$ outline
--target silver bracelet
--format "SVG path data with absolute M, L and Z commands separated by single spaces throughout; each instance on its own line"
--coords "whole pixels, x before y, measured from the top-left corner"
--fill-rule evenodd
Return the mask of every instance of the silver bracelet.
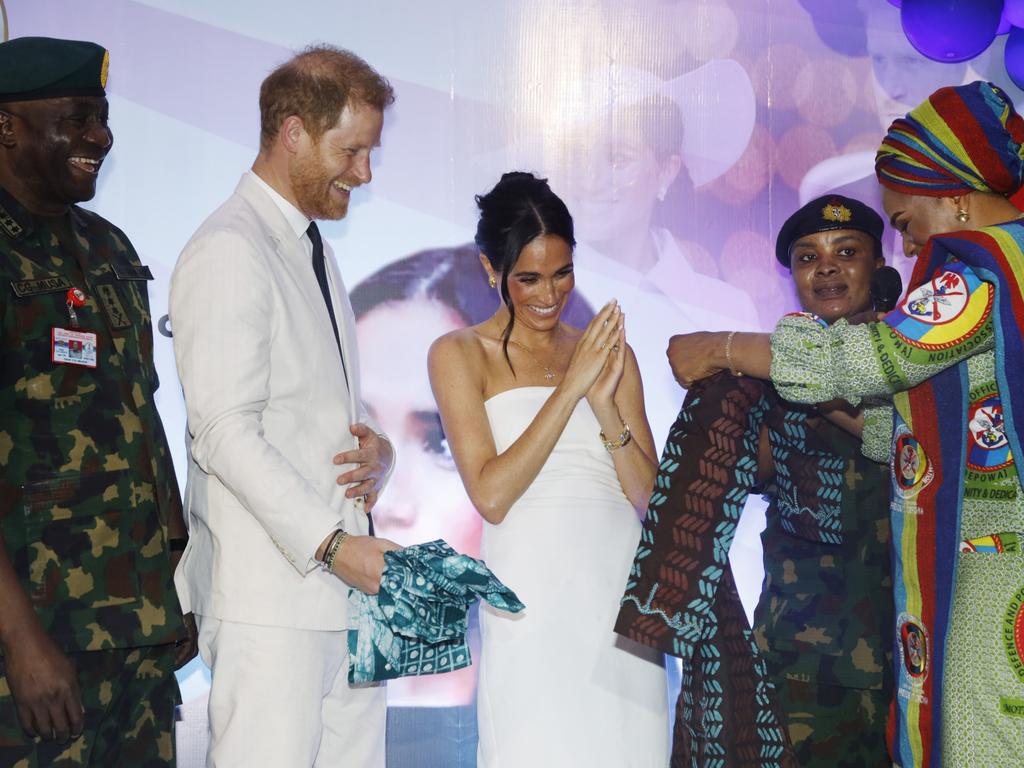
M 323 560 L 323 566 L 326 571 L 333 573 L 333 567 L 337 554 L 345 540 L 347 539 L 349 534 L 343 529 L 339 529 L 334 535 L 325 553 Z

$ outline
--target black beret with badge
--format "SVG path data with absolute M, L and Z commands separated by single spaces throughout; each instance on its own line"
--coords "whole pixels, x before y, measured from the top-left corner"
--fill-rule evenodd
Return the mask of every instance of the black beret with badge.
M 75 96 L 105 96 L 109 56 L 108 51 L 95 43 L 42 37 L 22 37 L 0 43 L 0 103 Z
M 810 201 L 789 217 L 780 230 L 777 238 L 775 251 L 777 260 L 789 269 L 790 265 L 790 251 L 794 242 L 804 236 L 820 232 L 845 229 L 864 232 L 880 243 L 883 233 L 884 226 L 882 218 L 870 207 L 857 200 L 836 194 L 831 194 Z

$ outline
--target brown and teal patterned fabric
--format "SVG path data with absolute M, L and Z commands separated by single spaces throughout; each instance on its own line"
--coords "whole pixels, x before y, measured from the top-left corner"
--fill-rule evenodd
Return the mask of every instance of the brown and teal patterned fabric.
M 823 765 L 824 743 L 868 757 L 864 765 L 884 764 L 887 758 L 884 736 L 885 710 L 891 690 L 889 667 L 891 608 L 888 559 L 887 484 L 885 469 L 861 456 L 858 442 L 808 410 L 784 403 L 767 383 L 721 374 L 692 387 L 666 445 L 617 627 L 618 632 L 683 659 L 683 685 L 678 704 L 672 766 L 724 766 Z M 765 491 L 770 503 L 764 537 L 766 582 L 751 631 L 739 602 L 727 555 L 744 502 L 757 483 L 759 438 L 767 433 L 771 473 Z M 878 701 L 885 706 L 872 717 L 865 715 Z M 799 710 L 787 709 L 797 699 Z
M 728 553 L 743 506 L 757 478 L 759 428 L 772 405 L 770 386 L 762 382 L 720 374 L 692 386 L 666 442 L 641 537 L 615 628 L 617 633 L 683 659 L 682 689 L 677 703 L 671 764 L 675 768 L 731 768 L 735 767 L 788 768 L 796 766 L 777 707 L 774 688 L 743 611 L 728 562 Z
M 379 592 L 373 596 L 351 588 L 349 592 L 349 684 L 359 684 L 402 677 L 445 673 L 469 666 L 471 659 L 467 637 L 469 608 L 481 598 L 500 610 L 518 614 L 525 607 L 513 592 L 500 581 L 482 561 L 455 551 L 442 539 L 385 553 Z

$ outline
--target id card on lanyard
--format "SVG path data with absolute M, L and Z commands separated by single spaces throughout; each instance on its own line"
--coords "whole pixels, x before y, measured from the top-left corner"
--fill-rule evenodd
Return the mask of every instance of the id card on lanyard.
M 76 308 L 85 305 L 85 295 L 79 288 L 71 288 L 66 295 L 66 305 L 68 309 L 71 328 L 52 327 L 51 340 L 51 358 L 54 363 L 76 365 L 93 368 L 97 367 L 97 333 L 79 330 Z

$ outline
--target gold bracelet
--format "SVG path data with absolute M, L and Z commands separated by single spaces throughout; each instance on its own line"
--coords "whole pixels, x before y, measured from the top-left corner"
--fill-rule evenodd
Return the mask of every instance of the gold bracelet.
M 733 339 L 737 331 L 733 330 L 728 334 L 725 346 L 725 356 L 730 373 L 738 377 L 742 377 L 743 373 L 735 370 L 732 359 L 731 350 Z
M 627 445 L 631 439 L 631 431 L 628 425 L 623 421 L 622 423 L 623 429 L 614 441 L 609 440 L 603 431 L 599 433 L 604 447 L 608 452 L 612 452 Z
M 329 545 L 324 557 L 323 562 L 325 570 L 333 573 L 333 567 L 338 552 L 349 534 L 341 528 L 335 534 Z

